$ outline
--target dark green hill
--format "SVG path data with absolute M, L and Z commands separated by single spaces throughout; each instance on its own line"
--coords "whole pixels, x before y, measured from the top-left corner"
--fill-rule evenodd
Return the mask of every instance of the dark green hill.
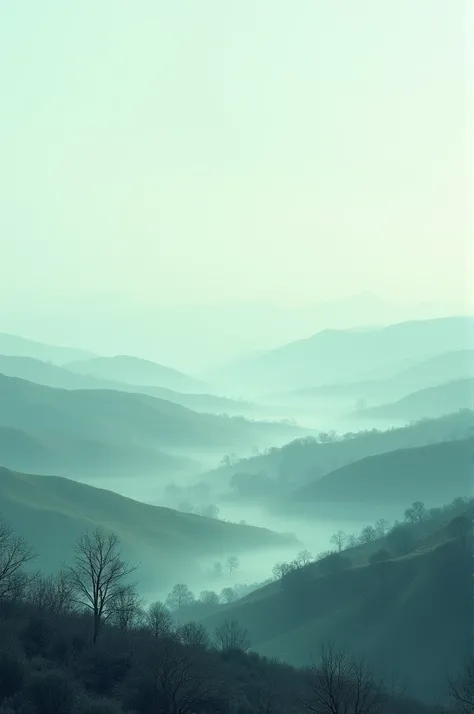
M 383 431 L 370 430 L 339 436 L 323 435 L 318 439 L 308 439 L 296 440 L 280 448 L 272 448 L 266 453 L 221 467 L 208 474 L 209 479 L 226 486 L 231 483 L 231 492 L 236 498 L 247 499 L 263 498 L 262 502 L 268 504 L 281 498 L 286 499 L 294 489 L 305 484 L 311 484 L 328 473 L 346 465 L 377 454 L 442 442 L 468 438 L 474 431 L 474 411 L 467 410 L 432 420 L 425 420 L 406 426 Z
M 190 577 L 196 570 L 200 559 L 265 548 L 272 548 L 291 543 L 291 539 L 265 529 L 228 523 L 138 502 L 109 491 L 96 488 L 58 477 L 27 475 L 0 468 L 0 511 L 12 526 L 33 544 L 40 554 L 39 565 L 42 569 L 55 570 L 66 560 L 71 560 L 73 546 L 79 534 L 85 530 L 101 526 L 120 535 L 127 557 L 141 561 L 140 581 L 158 584 L 160 588 L 168 586 L 176 575 Z
M 30 433 L 14 428 L 0 426 L 0 460 L 8 468 L 28 473 L 55 474 L 80 480 L 98 477 L 147 476 L 157 477 L 196 472 L 201 465 L 192 459 L 169 454 L 161 450 L 131 443 L 126 443 L 119 439 L 101 440 L 97 438 L 86 438 L 52 430 L 41 430 Z
M 66 390 L 47 387 L 0 374 L 0 462 L 16 470 L 63 475 L 82 479 L 97 476 L 133 475 L 138 476 L 172 474 L 178 471 L 199 471 L 203 459 L 209 462 L 225 452 L 278 442 L 282 444 L 300 431 L 290 426 L 198 413 L 167 401 L 136 393 L 124 393 L 111 390 Z
M 367 659 L 371 666 L 387 680 L 419 696 L 433 699 L 444 696 L 447 676 L 457 671 L 470 646 L 471 634 L 472 584 L 471 549 L 462 540 L 450 539 L 444 522 L 432 535 L 435 544 L 427 548 L 422 541 L 412 554 L 380 563 L 359 565 L 337 573 L 323 575 L 319 563 L 313 563 L 299 572 L 299 577 L 286 583 L 278 581 L 254 592 L 203 621 L 209 627 L 213 627 L 224 619 L 234 619 L 248 629 L 253 648 L 260 653 L 299 665 L 307 665 L 317 656 L 321 645 L 329 641 Z M 351 560 L 353 551 L 349 550 L 343 554 Z
M 342 467 L 325 475 L 320 479 L 295 491 L 293 495 L 294 501 L 308 507 L 312 504 L 372 504 L 402 504 L 420 500 L 435 505 L 449 501 L 459 495 L 466 496 L 471 494 L 474 465 L 474 438 L 393 451 L 365 458 Z
M 248 421 L 240 417 L 230 418 L 197 413 L 171 402 L 136 393 L 124 393 L 111 390 L 67 390 L 50 388 L 23 380 L 0 375 L 0 425 L 27 431 L 52 430 L 94 440 L 101 438 L 118 438 L 132 440 L 134 444 L 158 447 L 171 447 L 226 448 L 239 445 L 271 442 L 273 438 L 284 440 L 298 433 L 298 429 L 288 425 Z

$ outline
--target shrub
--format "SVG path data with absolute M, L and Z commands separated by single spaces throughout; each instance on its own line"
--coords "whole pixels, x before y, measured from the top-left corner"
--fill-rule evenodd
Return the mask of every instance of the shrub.
M 26 655 L 29 658 L 44 654 L 51 636 L 51 631 L 44 617 L 40 614 L 35 614 L 30 618 L 28 623 L 23 630 L 22 635 L 22 640 Z
M 24 677 L 24 663 L 16 656 L 7 652 L 0 652 L 0 703 L 20 690 L 22 686 Z
M 94 648 L 84 653 L 78 665 L 78 672 L 81 680 L 89 691 L 102 696 L 109 694 L 115 686 L 121 683 L 129 671 L 131 665 L 130 658 L 127 654 L 119 654 L 115 655 L 103 649 Z
M 319 570 L 324 575 L 328 575 L 341 572 L 349 569 L 352 567 L 352 563 L 351 559 L 338 553 L 333 553 L 320 561 L 319 562 Z
M 104 698 L 93 698 L 83 695 L 78 702 L 75 710 L 81 713 L 79 714 L 121 714 L 122 709 L 119 703 L 113 700 Z
M 368 560 L 372 564 L 389 560 L 390 558 L 390 554 L 388 550 L 382 548 L 371 554 Z
M 25 686 L 25 693 L 26 697 L 35 707 L 39 714 L 68 714 L 72 711 L 75 695 L 75 688 L 67 673 L 60 670 L 51 670 L 31 673 L 27 678 Z

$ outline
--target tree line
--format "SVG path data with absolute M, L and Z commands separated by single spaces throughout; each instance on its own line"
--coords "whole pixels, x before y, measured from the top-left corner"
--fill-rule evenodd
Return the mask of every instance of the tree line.
M 0 520 L 0 714 L 208 714 L 340 714 L 358 714 L 433 711 L 419 703 L 393 695 L 363 660 L 353 657 L 330 643 L 322 644 L 318 660 L 311 666 L 299 670 L 250 651 L 249 633 L 234 619 L 224 620 L 211 635 L 200 623 L 188 622 L 178 626 L 174 623 L 170 609 L 162 603 L 153 603 L 145 608 L 139 596 L 134 576 L 138 565 L 124 560 L 118 536 L 99 529 L 82 534 L 75 544 L 74 559 L 56 574 L 44 576 L 32 569 L 36 554 L 33 548 L 7 524 Z M 450 711 L 471 712 L 473 697 L 472 661 L 468 661 L 460 677 L 448 683 L 452 704 Z M 307 564 L 308 555 L 302 552 L 300 561 Z

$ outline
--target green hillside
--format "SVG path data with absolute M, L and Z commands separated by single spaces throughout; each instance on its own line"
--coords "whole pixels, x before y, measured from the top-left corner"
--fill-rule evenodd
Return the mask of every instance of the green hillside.
M 293 495 L 294 502 L 303 504 L 306 508 L 313 504 L 351 504 L 353 508 L 358 504 L 378 503 L 401 504 L 419 500 L 428 502 L 435 505 L 451 500 L 459 495 L 470 495 L 472 488 L 474 445 L 473 438 L 406 449 L 402 449 L 364 458 L 333 471 L 318 480 L 295 491 Z
M 390 404 L 386 404 L 356 412 L 354 416 L 373 421 L 388 420 L 409 420 L 438 417 L 461 409 L 472 408 L 474 404 L 474 379 L 459 379 L 413 392 L 407 395 L 396 402 Z
M 433 681 L 439 684 L 439 696 L 443 695 L 447 674 L 457 671 L 469 645 L 472 599 L 470 544 L 450 537 L 447 526 L 453 515 L 447 515 L 431 534 L 432 546 L 425 546 L 426 536 L 430 531 L 429 525 L 422 530 L 424 534 L 413 552 L 403 557 L 394 557 L 384 562 L 356 565 L 340 572 L 324 575 L 318 562 L 313 563 L 300 570 L 297 578 L 273 582 L 202 621 L 211 628 L 224 619 L 234 619 L 248 629 L 253 648 L 260 653 L 299 665 L 306 665 L 317 655 L 322 644 L 329 641 L 367 659 L 374 669 L 387 678 L 395 677 L 396 683 L 423 697 L 433 693 Z M 353 549 L 342 553 L 352 561 Z M 381 548 L 383 541 L 371 546 Z
M 201 412 L 218 413 L 241 414 L 252 412 L 253 408 L 250 403 L 238 401 L 211 394 L 187 393 L 178 392 L 162 387 L 130 384 L 96 377 L 78 372 L 50 363 L 28 357 L 8 356 L 0 355 L 0 374 L 26 380 L 46 386 L 64 389 L 93 389 L 110 390 L 133 393 L 140 393 L 166 400 Z
M 239 417 L 228 418 L 215 415 L 199 414 L 174 403 L 140 394 L 103 390 L 71 390 L 55 389 L 0 375 L 0 426 L 26 432 L 42 444 L 45 437 L 49 440 L 53 448 L 61 448 L 60 442 L 62 435 L 83 442 L 112 444 L 157 450 L 182 450 L 185 456 L 191 456 L 191 450 L 221 452 L 228 449 L 245 448 L 277 442 L 283 443 L 299 433 L 299 429 L 288 425 L 251 421 Z
M 9 469 L 30 473 L 51 474 L 79 479 L 101 477 L 117 478 L 123 476 L 145 476 L 160 477 L 194 472 L 199 469 L 200 463 L 190 458 L 169 454 L 159 449 L 125 442 L 118 438 L 105 441 L 98 438 L 82 438 L 71 433 L 60 432 L 53 430 L 43 430 L 30 433 L 14 428 L 0 426 L 0 462 Z
M 63 561 L 71 559 L 74 542 L 84 530 L 101 526 L 116 533 L 121 539 L 128 558 L 141 561 L 140 582 L 158 584 L 161 588 L 171 584 L 173 577 L 195 574 L 201 558 L 217 557 L 259 549 L 272 548 L 291 543 L 291 538 L 274 533 L 266 529 L 229 523 L 146 504 L 123 497 L 111 491 L 96 488 L 58 477 L 20 474 L 0 467 L 0 511 L 12 526 L 34 545 L 39 554 L 38 566 L 47 570 L 57 570 Z
M 230 486 L 234 498 L 262 498 L 265 503 L 284 497 L 300 486 L 312 483 L 330 472 L 366 457 L 393 451 L 448 441 L 468 438 L 474 431 L 474 411 L 466 410 L 437 419 L 425 420 L 402 427 L 380 431 L 375 429 L 337 436 L 328 434 L 315 438 L 296 440 L 280 448 L 272 448 L 265 453 L 224 466 L 207 474 L 208 480 L 222 484 L 222 488 Z

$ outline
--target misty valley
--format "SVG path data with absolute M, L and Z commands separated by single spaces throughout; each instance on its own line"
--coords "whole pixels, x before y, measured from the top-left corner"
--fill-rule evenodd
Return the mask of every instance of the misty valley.
M 468 165 L 474 163 L 470 96 L 474 66 L 467 50 L 473 16 L 468 0 L 1 0 L 0 5 L 0 562 L 0 714 L 474 714 L 474 253 Z
M 310 708 L 336 675 L 343 711 L 428 711 L 453 705 L 469 674 L 469 623 L 473 505 L 471 485 L 474 437 L 474 319 L 456 317 L 395 324 L 360 332 L 330 331 L 242 361 L 203 379 L 133 356 L 99 356 L 0 334 L 0 593 L 1 605 L 0 697 L 14 710 L 24 682 L 39 712 L 49 687 L 57 698 L 81 689 L 83 712 L 99 706 L 126 706 L 140 712 L 266 712 L 334 711 Z M 266 696 L 247 703 L 250 672 Z M 162 663 L 158 669 L 139 676 L 142 658 Z M 353 700 L 363 684 L 371 701 L 357 709 Z M 176 685 L 174 709 L 164 709 L 169 686 Z M 114 667 L 108 685 L 102 667 Z M 58 655 L 67 644 L 69 655 Z

